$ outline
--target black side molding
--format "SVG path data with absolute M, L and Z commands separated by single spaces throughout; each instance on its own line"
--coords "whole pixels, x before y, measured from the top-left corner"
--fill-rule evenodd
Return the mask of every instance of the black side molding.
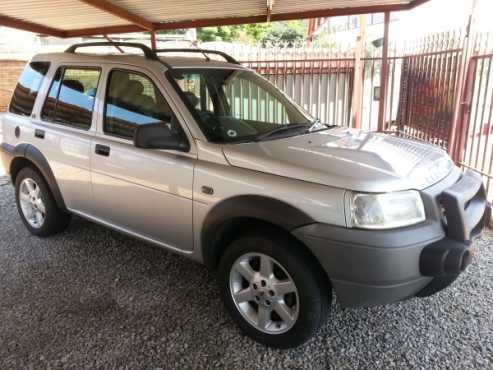
M 315 222 L 312 218 L 294 207 L 276 199 L 255 195 L 248 195 L 244 196 L 240 196 L 228 199 L 220 203 L 213 208 L 205 219 L 203 229 L 206 230 L 211 226 L 229 220 L 242 217 L 253 218 L 269 222 L 286 230 L 290 231 L 298 227 L 306 225 Z
M 39 150 L 32 145 L 24 143 L 13 147 L 11 145 L 3 143 L 2 145 L 2 149 L 8 148 L 6 149 L 12 153 L 12 163 L 7 170 L 11 169 L 12 181 L 19 169 L 16 169 L 16 159 L 26 159 L 33 163 L 43 176 L 47 183 L 59 208 L 64 211 L 68 212 L 57 182 L 49 164 L 47 160 Z
M 313 219 L 302 211 L 290 205 L 275 199 L 256 195 L 245 195 L 224 200 L 213 208 L 209 213 L 204 221 L 201 235 L 203 259 L 206 266 L 212 267 L 215 263 L 215 252 L 214 248 L 216 244 L 221 238 L 223 226 L 229 221 L 238 220 L 245 218 L 263 221 L 279 227 L 289 232 L 299 227 L 313 223 Z
M 0 146 L 0 153 L 3 166 L 7 172 L 8 174 L 10 171 L 10 165 L 16 154 L 16 148 L 13 146 L 9 144 L 5 143 L 1 143 Z
M 1 143 L 0 146 L 0 150 L 7 155 L 15 156 L 14 155 L 15 151 L 15 147 L 14 146 L 7 143 Z

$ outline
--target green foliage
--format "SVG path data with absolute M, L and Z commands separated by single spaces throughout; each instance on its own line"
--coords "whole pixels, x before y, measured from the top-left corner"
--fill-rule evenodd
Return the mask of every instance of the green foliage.
M 197 38 L 199 42 L 222 41 L 232 41 L 238 38 L 238 32 L 237 28 L 240 26 L 219 26 L 217 27 L 206 27 L 197 29 Z
M 173 29 L 171 30 L 160 30 L 156 32 L 157 34 L 162 35 L 183 35 L 185 34 L 187 30 L 185 29 Z
M 276 42 L 281 41 L 290 42 L 294 42 L 302 40 L 306 37 L 306 30 L 307 26 L 305 21 L 291 21 L 287 22 L 262 23 L 254 24 L 211 27 L 197 28 L 197 38 L 199 42 L 218 41 L 223 41 L 230 42 L 235 41 L 252 42 Z
M 298 41 L 302 41 L 306 36 L 307 30 L 307 26 L 306 22 L 300 21 L 290 21 L 286 22 L 280 22 L 272 23 L 271 26 L 266 33 L 265 37 L 259 41 L 266 42 L 273 42 L 273 43 L 281 41 L 290 43 L 294 43 Z

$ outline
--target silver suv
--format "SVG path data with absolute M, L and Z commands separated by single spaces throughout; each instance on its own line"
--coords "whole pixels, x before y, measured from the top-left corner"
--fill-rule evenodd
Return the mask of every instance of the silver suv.
M 3 123 L 2 159 L 16 189 L 16 200 L 21 218 L 30 233 L 43 238 L 66 229 L 73 213 L 201 262 L 216 272 L 223 299 L 231 315 L 245 333 L 266 345 L 285 348 L 298 345 L 309 339 L 324 322 L 334 290 L 342 307 L 377 305 L 435 293 L 452 283 L 471 261 L 474 249 L 471 243 L 491 217 L 481 176 L 458 169 L 443 150 L 431 145 L 387 135 L 325 125 L 300 108 L 271 83 L 221 52 L 198 50 L 152 50 L 140 44 L 120 44 L 141 49 L 145 55 L 108 55 L 75 53 L 80 47 L 117 45 L 113 43 L 76 44 L 63 53 L 36 55 L 22 73 Z

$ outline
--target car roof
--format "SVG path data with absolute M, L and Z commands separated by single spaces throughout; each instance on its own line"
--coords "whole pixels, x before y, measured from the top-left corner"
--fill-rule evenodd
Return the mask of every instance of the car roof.
M 102 54 L 80 53 L 65 53 L 48 53 L 38 54 L 33 57 L 31 61 L 43 61 L 63 63 L 64 62 L 74 63 L 74 62 L 99 64 L 110 63 L 127 64 L 137 66 L 143 66 L 156 67 L 156 61 L 151 59 L 146 59 L 144 56 L 136 54 Z M 159 56 L 160 60 L 173 68 L 216 68 L 239 69 L 247 69 L 239 64 L 225 62 L 221 60 L 217 60 L 219 57 L 212 55 L 210 60 L 206 60 L 203 55 L 199 54 L 195 57 L 172 56 L 166 57 Z

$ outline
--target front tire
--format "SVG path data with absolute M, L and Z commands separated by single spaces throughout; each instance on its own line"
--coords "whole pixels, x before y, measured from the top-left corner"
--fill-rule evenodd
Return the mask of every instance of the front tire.
M 218 275 L 222 297 L 230 314 L 244 332 L 253 339 L 268 346 L 279 348 L 288 348 L 300 345 L 312 337 L 325 321 L 330 303 L 330 286 L 326 278 L 312 256 L 305 252 L 298 243 L 287 236 L 273 230 L 262 234 L 240 237 L 228 246 L 220 261 Z
M 41 237 L 45 237 L 50 236 L 65 230 L 70 221 L 70 215 L 62 211 L 58 206 L 46 182 L 41 174 L 31 167 L 24 167 L 18 174 L 15 179 L 16 201 L 19 214 L 24 224 L 31 234 Z

